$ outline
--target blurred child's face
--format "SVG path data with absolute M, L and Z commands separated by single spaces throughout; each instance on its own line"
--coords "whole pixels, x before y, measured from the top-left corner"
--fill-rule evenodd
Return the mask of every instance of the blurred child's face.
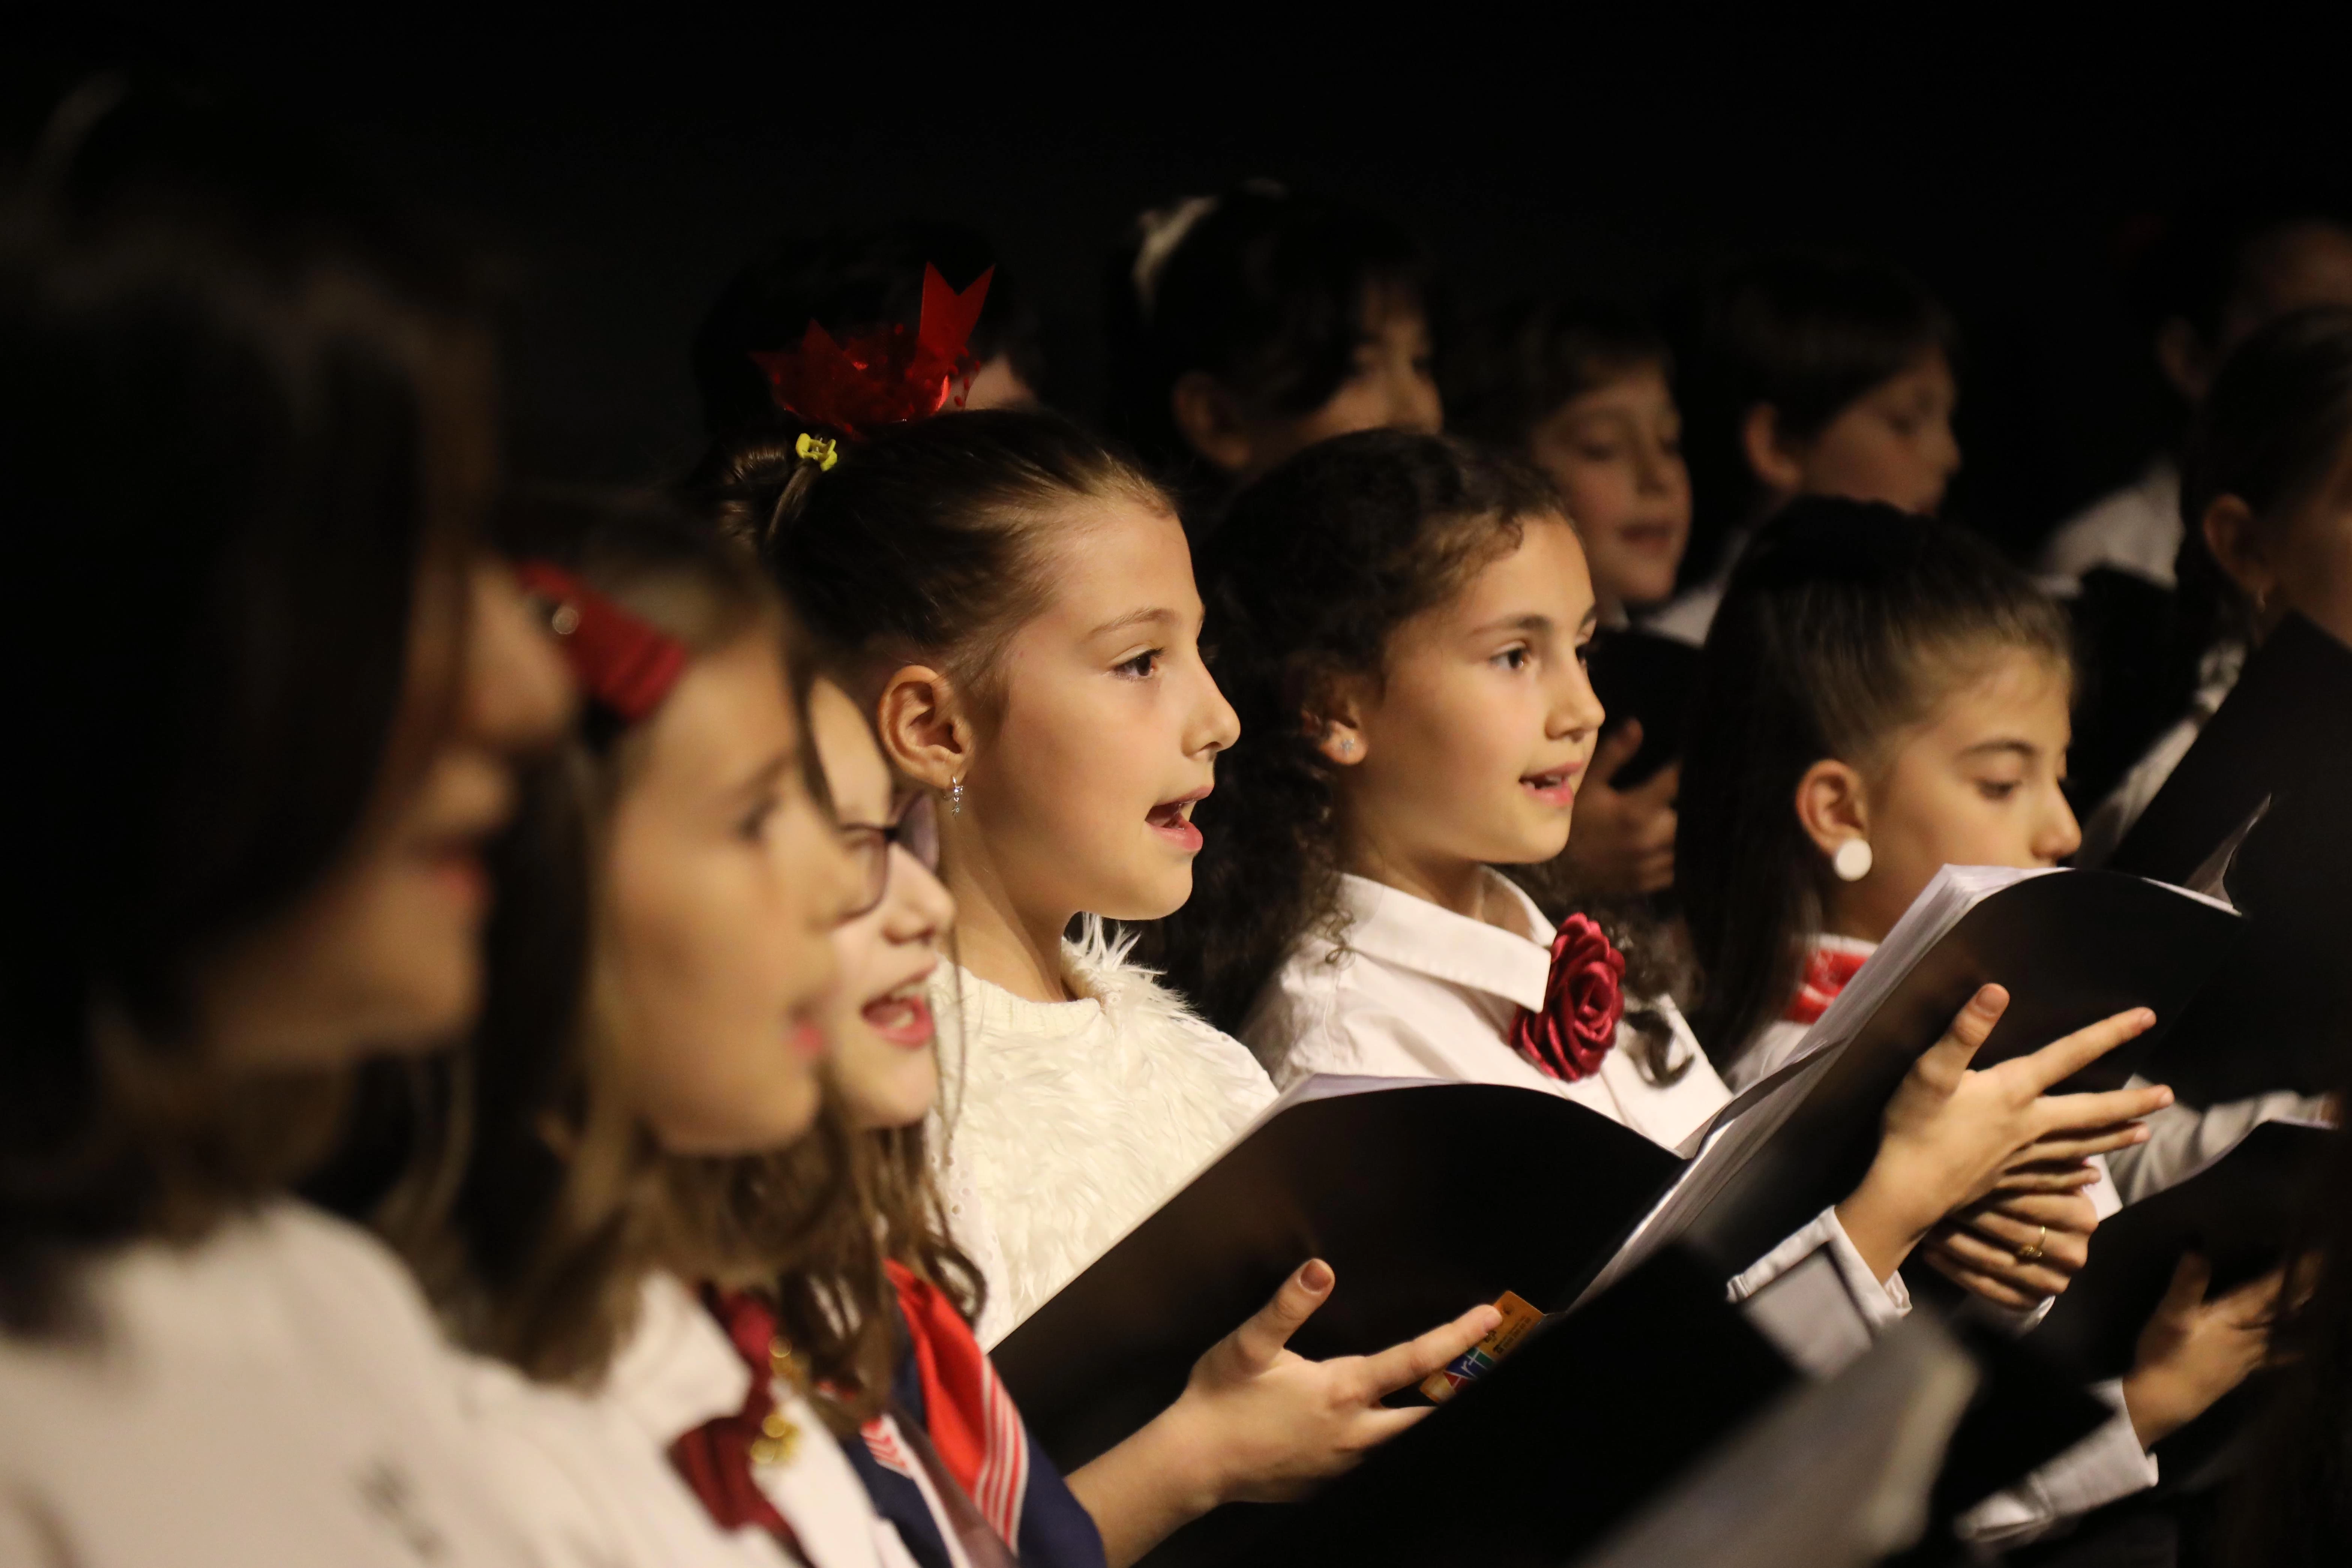
M 780 1147 L 805 1132 L 818 1110 L 820 1065 L 826 1052 L 825 1011 L 837 967 L 828 932 L 852 895 L 849 864 L 826 816 L 808 791 L 781 647 L 765 627 L 693 662 L 635 743 L 642 750 L 611 815 L 603 979 L 614 1009 L 617 1070 L 627 1102 L 671 1152 L 722 1156 Z
M 2254 521 L 2238 497 L 2225 497 L 2212 508 L 2205 528 L 2216 560 L 2257 609 L 2257 628 L 2265 636 L 2288 612 L 2300 613 L 2343 641 L 2352 644 L 2352 444 L 2347 444 L 2329 476 L 2311 495 L 2270 519 Z M 2234 519 L 2227 535 L 2216 535 L 2225 513 Z
M 1129 921 L 1168 915 L 1189 899 L 1201 832 L 1190 821 L 1193 805 L 1211 791 L 1216 753 L 1234 743 L 1239 720 L 1212 679 L 1197 645 L 1202 616 L 1185 535 L 1176 517 L 1126 499 L 1087 501 L 1052 547 L 1049 605 L 1009 638 L 993 673 L 1002 705 L 971 763 L 961 816 L 946 825 L 961 868 L 970 844 L 974 873 L 993 879 L 1010 904 L 1030 921 L 1086 911 Z
M 1486 565 L 1444 603 L 1402 625 L 1390 640 L 1383 680 L 1360 682 L 1335 706 L 1353 713 L 1353 729 L 1323 741 L 1324 753 L 1339 764 L 1338 787 L 1349 868 L 1386 882 L 1448 883 L 1465 866 L 1538 863 L 1559 855 L 1569 837 L 1575 795 L 1604 714 L 1584 672 L 1584 653 L 1596 616 L 1583 552 L 1564 519 L 1528 519 L 1517 547 Z
M 1433 349 L 1422 300 L 1409 289 L 1376 287 L 1366 293 L 1361 331 L 1349 377 L 1324 405 L 1304 415 L 1227 413 L 1228 423 L 1204 443 L 1195 440 L 1204 458 L 1244 482 L 1267 471 L 1295 453 L 1320 441 L 1363 430 L 1391 428 L 1434 434 L 1443 426 L 1443 408 L 1433 373 Z
M 404 787 L 388 788 L 352 846 L 320 885 L 285 914 L 230 942 L 198 966 L 193 982 L 201 1034 L 226 1066 L 278 1068 L 334 1065 L 373 1050 L 421 1048 L 446 1043 L 471 1019 L 483 980 L 479 940 L 491 897 L 479 850 L 512 809 L 514 754 L 551 743 L 571 710 L 571 686 L 551 645 L 502 566 L 478 565 L 455 599 L 419 594 L 401 730 L 431 744 Z M 468 623 L 461 627 L 442 608 L 466 605 Z
M 1670 598 L 1692 521 L 1690 480 L 1681 450 L 1681 418 L 1662 369 L 1654 364 L 1640 366 L 1562 405 L 1531 432 L 1530 454 L 1559 488 L 1584 549 L 1596 597 L 1604 615 Z
M 901 845 L 888 848 L 888 879 L 877 908 L 835 926 L 831 940 L 840 971 L 834 1017 L 833 1085 L 846 1121 L 858 1131 L 910 1126 L 927 1115 L 938 1089 L 935 1030 L 923 984 L 938 964 L 937 942 L 952 921 L 955 904 L 929 868 Z M 893 781 L 878 744 L 853 700 L 831 682 L 819 682 L 811 694 L 811 724 L 838 820 L 844 829 L 888 826 L 897 803 Z
M 1885 502 L 1914 513 L 1932 514 L 1939 508 L 1949 482 L 1960 467 L 1960 452 L 1951 426 L 1958 386 L 1943 353 L 1933 351 L 1909 369 L 1873 389 L 1837 414 L 1822 430 L 1792 451 L 1799 476 L 1794 493 Z
M 1832 925 L 1843 934 L 1879 941 L 1945 864 L 2029 868 L 2052 867 L 2076 850 L 2082 836 L 2061 786 L 2070 733 L 2070 675 L 2038 653 L 2003 648 L 1953 689 L 1927 720 L 1899 733 L 1880 765 L 1860 774 L 1861 825 L 1873 850 L 1873 869 L 1857 883 L 1836 885 Z

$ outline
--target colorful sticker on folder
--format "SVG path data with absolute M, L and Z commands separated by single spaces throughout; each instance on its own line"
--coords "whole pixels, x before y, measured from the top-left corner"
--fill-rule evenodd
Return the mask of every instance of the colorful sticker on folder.
M 1451 1398 L 1461 1387 L 1489 1372 L 1519 1343 L 1526 1334 L 1542 1321 L 1543 1313 L 1524 1300 L 1507 1291 L 1494 1304 L 1502 1315 L 1501 1321 L 1475 1346 L 1441 1370 L 1429 1375 L 1420 1385 L 1421 1392 L 1433 1402 L 1442 1403 Z

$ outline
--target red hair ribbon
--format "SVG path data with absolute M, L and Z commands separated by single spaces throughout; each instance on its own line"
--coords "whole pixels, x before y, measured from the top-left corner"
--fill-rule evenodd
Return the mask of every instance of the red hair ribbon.
M 525 590 L 552 604 L 551 624 L 564 656 L 585 695 L 628 724 L 637 723 L 659 707 L 683 672 L 689 658 L 683 645 L 590 586 L 571 572 L 544 560 L 518 562 L 514 570 Z
M 883 426 L 928 418 L 953 402 L 961 406 L 976 366 L 966 344 L 982 311 L 994 268 L 991 267 L 960 293 L 950 288 L 933 266 L 925 264 L 919 325 L 911 336 L 903 322 L 837 342 L 812 319 L 797 347 L 750 355 L 768 379 L 775 404 L 802 421 L 856 439 Z

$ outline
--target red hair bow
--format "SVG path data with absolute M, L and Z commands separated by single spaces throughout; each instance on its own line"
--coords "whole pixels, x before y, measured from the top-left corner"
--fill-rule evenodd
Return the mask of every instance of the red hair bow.
M 768 378 L 775 404 L 804 423 L 855 438 L 868 435 L 881 426 L 928 418 L 953 402 L 961 405 L 975 366 L 966 344 L 982 311 L 993 271 L 992 266 L 960 293 L 951 289 L 933 266 L 925 264 L 919 324 L 911 335 L 903 322 L 837 342 L 813 320 L 797 347 L 750 355 Z
M 1538 1011 L 1522 1010 L 1512 1029 L 1511 1044 L 1546 1075 L 1571 1082 L 1594 1073 L 1613 1045 L 1623 1009 L 1622 985 L 1625 960 L 1594 921 L 1582 914 L 1572 914 L 1561 924 L 1553 944 L 1543 1007 Z
M 552 604 L 551 623 L 562 653 L 585 695 L 626 723 L 635 724 L 656 710 L 675 685 L 689 659 L 685 646 L 593 589 L 571 572 L 541 559 L 517 563 L 515 572 L 525 590 Z

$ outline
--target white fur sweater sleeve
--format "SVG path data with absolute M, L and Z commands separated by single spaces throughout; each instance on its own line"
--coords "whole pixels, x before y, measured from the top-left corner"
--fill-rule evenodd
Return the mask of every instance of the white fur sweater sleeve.
M 964 971 L 944 968 L 933 983 L 933 1006 L 940 1019 L 943 1089 L 932 1145 L 955 1236 L 987 1276 L 989 1300 L 977 1331 L 983 1346 L 992 1346 L 1173 1194 L 1276 1097 L 1266 1074 L 1245 1047 L 1196 1017 L 1178 996 L 1090 926 L 1088 942 L 1066 945 L 1066 981 L 1079 1001 L 1031 1003 Z

